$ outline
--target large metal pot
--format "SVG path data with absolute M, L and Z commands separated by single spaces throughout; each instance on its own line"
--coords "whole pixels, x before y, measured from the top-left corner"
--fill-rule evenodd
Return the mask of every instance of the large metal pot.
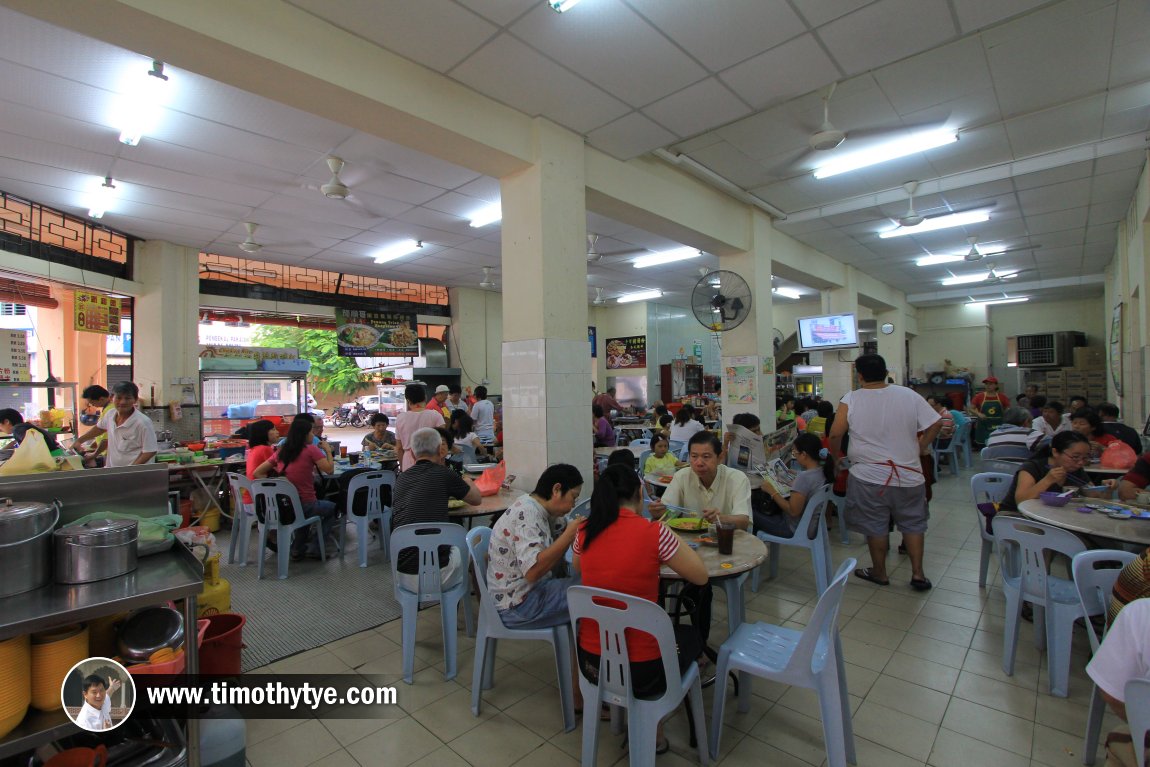
M 52 578 L 51 557 L 51 532 L 59 520 L 60 510 L 59 502 L 55 501 L 50 505 L 36 502 L 14 501 L 10 498 L 2 498 L 0 502 L 0 561 L 4 562 L 5 575 L 0 580 L 0 598 L 33 590 L 49 584 Z
M 57 582 L 71 584 L 86 583 L 120 576 L 136 570 L 138 547 L 138 524 L 136 520 L 92 520 L 87 523 L 63 527 L 55 532 L 55 578 Z
M 149 607 L 134 612 L 120 627 L 118 637 L 118 650 L 124 658 L 137 661 L 146 661 L 157 651 L 164 648 L 178 649 L 183 644 L 185 632 L 182 612 L 168 607 Z

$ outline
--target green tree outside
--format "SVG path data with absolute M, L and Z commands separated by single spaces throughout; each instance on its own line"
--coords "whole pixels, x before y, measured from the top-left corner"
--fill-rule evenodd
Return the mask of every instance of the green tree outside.
M 339 356 L 335 331 L 265 325 L 258 327 L 254 335 L 254 340 L 258 346 L 271 347 L 296 348 L 301 358 L 310 360 L 309 386 L 314 393 L 321 394 L 326 393 L 355 394 L 368 379 L 361 371 L 353 359 Z

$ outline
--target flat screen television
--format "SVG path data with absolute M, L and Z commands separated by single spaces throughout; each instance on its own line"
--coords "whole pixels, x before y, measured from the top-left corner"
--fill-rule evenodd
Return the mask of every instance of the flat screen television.
M 853 348 L 859 347 L 857 319 L 855 313 L 846 313 L 798 318 L 799 351 L 818 351 Z

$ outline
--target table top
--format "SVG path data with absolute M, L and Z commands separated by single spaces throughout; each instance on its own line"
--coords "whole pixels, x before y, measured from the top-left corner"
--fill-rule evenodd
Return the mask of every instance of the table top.
M 729 555 L 720 555 L 717 546 L 700 545 L 694 550 L 699 554 L 707 568 L 710 579 L 724 579 L 744 573 L 760 565 L 765 561 L 768 551 L 766 544 L 748 531 L 736 530 L 734 534 L 733 554 Z M 664 565 L 659 572 L 662 579 L 679 580 L 680 576 Z M 679 536 L 685 545 L 696 541 L 701 535 L 687 533 Z
M 1103 475 L 1111 477 L 1121 477 L 1128 473 L 1129 470 L 1103 467 L 1101 464 L 1090 464 L 1083 468 L 1089 474 L 1094 474 Z
M 243 461 L 229 462 L 221 460 L 214 460 L 205 462 L 181 464 L 174 462 L 168 462 L 168 472 L 190 471 L 201 470 L 217 470 L 221 468 L 233 467 L 237 467 L 242 471 L 246 471 L 246 466 Z
M 673 475 L 663 475 L 652 473 L 647 473 L 643 478 L 645 482 L 656 487 L 661 487 L 665 488 L 669 486 L 669 481 Z
M 370 462 L 366 463 L 362 461 L 355 465 L 344 465 L 337 462 L 332 473 L 323 476 L 338 477 L 348 471 L 355 469 L 369 469 L 374 471 L 384 469 L 393 470 L 398 461 L 391 460 L 380 463 Z
M 1076 511 L 1084 503 L 1074 498 L 1066 506 L 1058 507 L 1046 506 L 1041 500 L 1033 499 L 1021 502 L 1018 509 L 1025 517 L 1078 533 L 1146 545 L 1150 545 L 1150 520 L 1136 519 L 1113 519 L 1096 510 L 1090 513 Z
M 608 458 L 615 450 L 629 450 L 638 458 L 646 451 L 650 450 L 650 446 L 644 446 L 626 445 L 628 446 L 604 447 L 594 448 L 594 453 L 596 458 Z
M 449 510 L 449 518 L 465 518 L 492 515 L 505 511 L 513 502 L 525 493 L 521 491 L 501 489 L 497 494 L 483 497 L 479 506 L 465 506 L 461 508 Z

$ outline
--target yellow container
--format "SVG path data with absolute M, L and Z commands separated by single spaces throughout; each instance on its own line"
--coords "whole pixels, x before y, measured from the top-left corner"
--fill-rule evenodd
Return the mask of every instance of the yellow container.
M 0 738 L 4 737 L 23 721 L 31 700 L 31 648 L 29 635 L 24 635 L 0 642 L 0 690 L 5 691 L 0 697 Z
M 203 512 L 199 522 L 200 525 L 207 528 L 211 532 L 217 532 L 220 528 L 220 511 L 213 507 Z
M 216 553 L 209 557 L 204 564 L 204 588 L 197 600 L 197 617 L 231 612 L 230 595 L 230 582 L 220 577 L 220 554 Z
M 31 636 L 31 706 L 42 711 L 53 711 L 62 708 L 61 687 L 67 674 L 75 664 L 89 657 L 89 633 L 86 626 L 74 625 Z

